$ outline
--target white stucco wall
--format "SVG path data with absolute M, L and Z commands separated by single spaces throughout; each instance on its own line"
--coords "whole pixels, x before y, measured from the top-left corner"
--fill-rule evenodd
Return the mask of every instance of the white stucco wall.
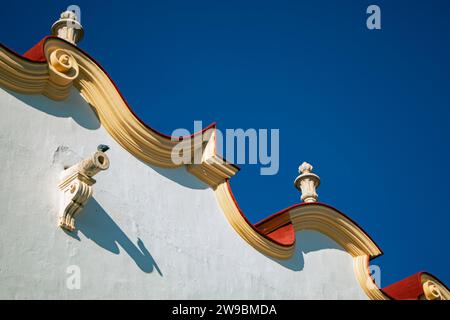
M 183 169 L 169 170 L 152 167 L 138 160 L 118 145 L 100 125 L 92 110 L 74 89 L 66 102 L 56 102 L 41 96 L 25 96 L 0 89 L 0 299 L 27 298 L 98 298 L 189 299 L 193 298 L 232 299 L 296 299 L 300 298 L 363 299 L 367 298 L 354 277 L 352 258 L 330 239 L 316 232 L 301 232 L 297 234 L 297 247 L 295 256 L 290 261 L 279 261 L 262 255 L 241 239 L 228 223 L 217 203 L 213 191 Z M 77 221 L 78 230 L 74 236 L 57 227 L 59 196 L 57 185 L 59 175 L 65 165 L 72 165 L 96 150 L 97 144 L 109 144 L 110 169 L 97 175 L 93 197 Z M 81 272 L 81 289 L 69 290 L 65 284 L 68 278 L 67 267 L 77 265 Z

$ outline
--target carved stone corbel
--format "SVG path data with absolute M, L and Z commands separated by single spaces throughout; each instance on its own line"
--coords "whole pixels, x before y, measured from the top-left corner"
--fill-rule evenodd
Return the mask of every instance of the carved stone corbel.
M 61 193 L 61 205 L 59 223 L 60 227 L 69 231 L 75 231 L 75 216 L 80 212 L 91 197 L 93 193 L 92 185 L 97 181 L 91 177 L 103 170 L 109 169 L 109 159 L 105 153 L 105 151 L 109 148 L 101 145 L 94 154 L 69 168 L 63 171 L 60 183 L 59 183 L 58 187 Z

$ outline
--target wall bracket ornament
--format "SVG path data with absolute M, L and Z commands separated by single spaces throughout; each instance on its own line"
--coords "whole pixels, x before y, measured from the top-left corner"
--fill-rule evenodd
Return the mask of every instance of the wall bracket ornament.
M 101 171 L 109 168 L 109 159 L 103 150 L 107 149 L 104 145 L 100 145 L 96 153 L 63 171 L 58 187 L 61 193 L 61 202 L 59 222 L 60 227 L 68 231 L 75 231 L 75 217 L 84 207 L 93 194 L 93 190 L 92 186 L 97 182 L 92 177 Z

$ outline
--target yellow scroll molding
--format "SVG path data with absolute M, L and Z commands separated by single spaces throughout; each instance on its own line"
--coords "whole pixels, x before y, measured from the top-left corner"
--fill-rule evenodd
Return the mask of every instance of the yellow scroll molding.
M 0 46 L 0 85 L 7 89 L 26 94 L 42 94 L 54 100 L 62 100 L 68 96 L 72 85 L 76 88 L 97 114 L 101 124 L 118 143 L 132 154 L 143 161 L 160 167 L 171 168 L 179 167 L 184 164 L 175 164 L 172 160 L 172 151 L 179 141 L 170 137 L 163 135 L 148 127 L 137 118 L 130 109 L 114 84 L 105 72 L 89 57 L 76 47 L 58 38 L 48 38 L 42 47 L 48 63 L 31 62 L 5 49 Z M 213 187 L 234 175 L 238 169 L 215 154 L 215 127 L 210 127 L 199 135 L 186 139 L 189 143 L 192 155 L 202 152 L 201 163 L 190 165 L 188 169 L 191 173 L 209 185 Z
M 101 124 L 120 145 L 136 157 L 147 163 L 161 167 L 174 168 L 183 166 L 172 161 L 172 150 L 179 142 L 159 133 L 142 123 L 132 112 L 116 87 L 104 70 L 84 52 L 69 43 L 57 38 L 47 38 L 43 46 L 46 62 L 32 62 L 0 46 L 0 86 L 24 94 L 42 94 L 54 100 L 64 100 L 70 93 L 70 88 L 74 86 L 97 114 Z M 380 248 L 352 221 L 334 209 L 320 204 L 311 204 L 294 207 L 278 217 L 267 222 L 262 228 L 267 232 L 287 223 L 292 223 L 294 230 L 313 230 L 323 233 L 334 240 L 353 256 L 356 277 L 367 295 L 373 299 L 389 299 L 375 284 L 369 274 L 369 260 L 381 254 Z M 213 188 L 218 202 L 230 224 L 242 238 L 260 252 L 274 258 L 285 259 L 292 257 L 295 244 L 283 246 L 274 242 L 253 226 L 244 218 L 231 192 L 228 180 L 235 175 L 238 169 L 218 156 L 215 149 L 215 128 L 211 127 L 203 131 L 201 139 L 188 140 L 193 155 L 200 153 L 201 163 L 187 165 L 188 171 Z M 448 291 L 442 284 L 440 288 L 443 297 L 448 297 Z M 427 283 L 427 292 L 434 288 Z

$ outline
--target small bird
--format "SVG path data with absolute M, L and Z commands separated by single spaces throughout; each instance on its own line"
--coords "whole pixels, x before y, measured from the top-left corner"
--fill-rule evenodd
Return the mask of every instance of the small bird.
M 105 152 L 110 149 L 108 145 L 100 144 L 99 146 L 98 144 L 97 150 L 100 151 Z

